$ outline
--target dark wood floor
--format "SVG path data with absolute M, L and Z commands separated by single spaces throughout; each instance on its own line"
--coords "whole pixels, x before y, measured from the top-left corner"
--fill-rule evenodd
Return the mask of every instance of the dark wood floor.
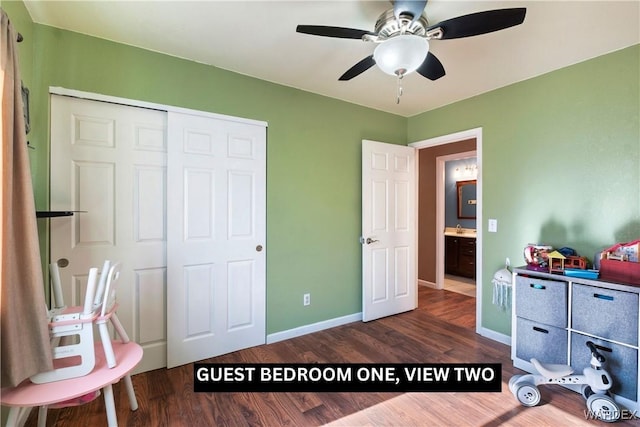
M 522 373 L 512 367 L 509 347 L 475 334 L 475 298 L 442 290 L 435 290 L 420 286 L 419 291 L 420 309 L 367 323 L 358 322 L 280 342 L 249 349 L 207 360 L 220 363 L 322 362 L 341 363 L 447 363 L 496 362 L 502 364 L 503 376 L 502 392 L 484 393 L 193 393 L 192 364 L 168 370 L 162 369 L 133 376 L 133 381 L 139 404 L 138 411 L 130 412 L 126 393 L 120 383 L 114 386 L 119 426 L 314 426 L 319 425 L 354 426 L 371 425 L 400 426 L 550 426 L 605 425 L 600 422 L 585 419 L 584 399 L 578 394 L 559 387 L 542 387 L 542 403 L 534 408 L 522 407 L 508 390 L 507 382 L 514 373 Z M 103 399 L 99 399 L 80 407 L 50 410 L 46 426 L 95 426 L 106 425 Z M 36 411 L 32 411 L 26 425 L 36 426 Z M 616 425 L 638 426 L 638 420 L 621 422 Z

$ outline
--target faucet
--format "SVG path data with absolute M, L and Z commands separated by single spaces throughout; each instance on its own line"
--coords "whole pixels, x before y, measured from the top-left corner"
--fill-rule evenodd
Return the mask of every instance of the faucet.
M 460 224 L 457 224 L 456 229 L 456 233 L 458 234 L 462 234 L 463 232 Z

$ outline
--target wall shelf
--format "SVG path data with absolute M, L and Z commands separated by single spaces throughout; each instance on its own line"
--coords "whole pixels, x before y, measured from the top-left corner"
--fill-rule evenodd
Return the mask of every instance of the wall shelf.
M 85 212 L 87 211 L 36 211 L 36 217 L 39 218 L 64 217 L 62 216 L 73 216 L 75 212 Z

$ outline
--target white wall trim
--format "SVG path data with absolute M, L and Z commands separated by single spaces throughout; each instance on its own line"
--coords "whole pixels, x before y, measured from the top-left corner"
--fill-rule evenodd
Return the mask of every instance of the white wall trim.
M 444 232 L 445 228 L 445 163 L 446 161 L 459 160 L 471 157 L 477 158 L 477 150 L 469 151 L 436 157 L 436 211 L 436 235 L 441 237 L 437 239 L 436 246 L 436 279 L 435 283 L 438 289 L 444 289 L 444 282 L 445 270 L 444 266 L 445 238 L 439 235 L 440 231 Z
M 480 334 L 483 329 L 482 324 L 482 310 L 483 304 L 482 291 L 483 287 L 482 278 L 482 252 L 483 230 L 482 205 L 482 157 L 483 153 L 482 146 L 482 127 L 465 130 L 450 134 L 410 143 L 409 146 L 419 149 L 432 147 L 461 141 L 474 138 L 476 139 L 477 165 L 477 195 L 478 205 L 476 219 L 477 223 L 476 244 L 476 333 Z M 438 258 L 436 266 L 444 262 L 444 255 L 443 251 L 436 254 Z M 444 234 L 442 228 L 441 239 L 442 241 L 438 247 L 444 248 Z
M 420 286 L 424 286 L 435 289 L 438 289 L 436 283 L 420 279 L 418 279 L 418 285 Z
M 511 337 L 505 334 L 497 332 L 493 330 L 482 327 L 478 332 L 481 336 L 488 338 L 506 345 L 511 347 Z
M 331 319 L 298 327 L 291 329 L 267 335 L 266 343 L 269 344 L 297 337 L 331 328 L 359 321 L 362 321 L 362 312 Z
M 475 128 L 454 133 L 415 142 L 409 144 L 409 145 L 418 149 L 432 147 L 465 140 L 475 138 L 482 134 L 482 127 L 477 127 L 479 128 Z
M 266 343 L 269 344 L 290 339 L 339 326 L 345 325 L 350 323 L 357 322 L 362 320 L 362 312 L 315 323 L 267 335 Z M 493 330 L 482 327 L 478 329 L 477 333 L 482 336 L 507 345 L 511 347 L 511 337 L 505 334 L 500 333 Z M 436 285 L 431 282 L 420 280 L 418 284 L 431 287 Z
M 60 87 L 52 87 L 49 87 L 49 93 L 57 95 L 74 97 L 82 99 L 86 99 L 143 108 L 169 112 L 174 112 L 236 122 L 260 126 L 268 127 L 267 121 L 262 121 L 202 111 L 189 109 L 180 107 L 154 103 L 138 100 L 130 99 L 95 93 L 82 91 Z

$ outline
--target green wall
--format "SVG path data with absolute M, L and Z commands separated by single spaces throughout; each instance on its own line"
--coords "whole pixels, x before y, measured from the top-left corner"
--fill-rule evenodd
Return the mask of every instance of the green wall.
M 6 1 L 1 1 L 0 5 L 7 14 L 15 31 L 20 33 L 23 37 L 23 41 L 17 44 L 19 55 L 19 62 L 22 82 L 28 89 L 32 87 L 34 71 L 33 60 L 34 42 L 33 29 L 34 25 L 27 11 L 22 2 Z M 39 94 L 35 93 L 30 93 L 30 102 L 36 102 Z M 32 164 L 32 174 L 35 170 L 35 166 L 33 163 L 36 159 L 33 151 L 30 151 Z M 28 140 L 32 142 L 35 131 L 31 131 L 28 136 Z
M 260 120 L 268 121 L 267 165 L 267 334 L 361 312 L 361 247 L 358 241 L 361 228 L 360 198 L 361 144 L 362 138 L 401 144 L 406 144 L 406 118 L 255 79 L 197 63 L 41 25 L 23 23 L 24 27 L 30 26 L 35 46 L 26 55 L 32 55 L 32 68 L 24 67 L 25 74 L 33 73 L 30 90 L 34 93 L 33 118 L 35 127 L 32 138 L 36 147 L 33 171 L 37 208 L 46 209 L 48 201 L 48 87 L 56 86 Z M 23 14 L 25 8 L 21 2 L 2 2 L 10 17 Z M 311 292 L 313 304 L 303 308 L 301 296 Z
M 595 252 L 616 242 L 627 241 L 640 238 L 640 44 L 410 118 L 408 125 L 408 141 L 416 141 L 478 127 L 483 129 L 482 167 L 483 209 L 484 228 L 483 239 L 483 327 L 510 335 L 510 313 L 501 312 L 491 302 L 492 293 L 491 280 L 494 272 L 504 266 L 505 257 L 510 257 L 513 266 L 524 264 L 522 249 L 529 243 L 545 243 L 558 247 L 569 246 L 591 259 Z M 498 233 L 487 233 L 486 222 L 490 218 L 498 219 Z
M 586 257 L 610 243 L 640 238 L 640 142 L 639 45 L 635 46 L 409 118 L 404 118 L 251 78 L 204 65 L 32 23 L 22 2 L 3 1 L 2 5 L 26 40 L 20 48 L 24 79 L 31 88 L 33 131 L 29 138 L 38 149 L 31 152 L 37 208 L 45 209 L 48 202 L 48 86 L 57 86 L 268 121 L 267 224 L 267 329 L 272 333 L 361 311 L 360 208 L 360 145 L 363 138 L 402 144 L 478 127 L 483 127 L 483 219 L 498 218 L 498 233 L 483 233 L 483 327 L 510 335 L 510 314 L 498 311 L 491 303 L 491 280 L 493 272 L 502 267 L 506 256 L 515 264 L 522 263 L 522 248 L 531 241 L 573 247 Z M 312 306 L 302 307 L 302 293 L 312 293 Z

